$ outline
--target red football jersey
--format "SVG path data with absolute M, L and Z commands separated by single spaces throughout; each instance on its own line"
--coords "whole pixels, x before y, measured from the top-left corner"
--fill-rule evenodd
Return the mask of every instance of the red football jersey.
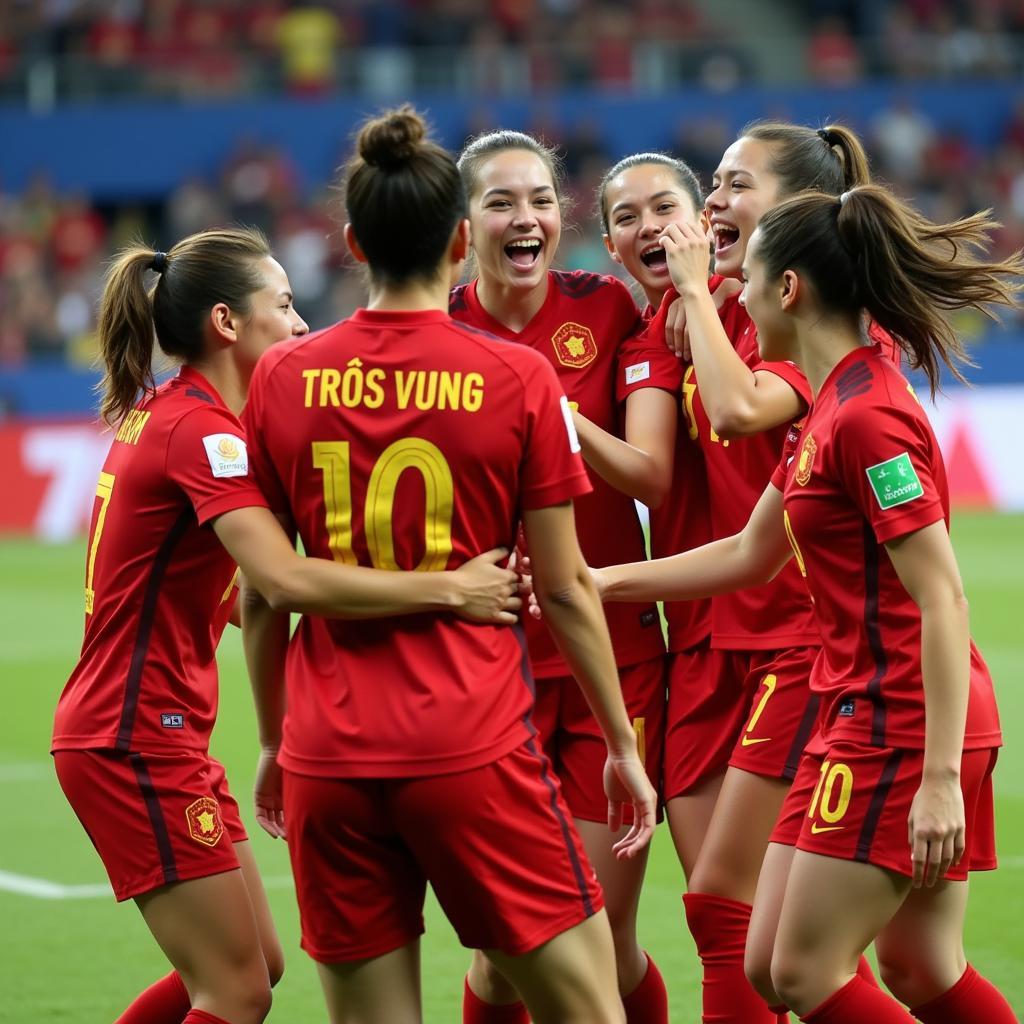
M 87 550 L 85 634 L 80 659 L 59 699 L 52 749 L 112 748 L 122 751 L 206 750 L 216 713 L 218 688 L 215 651 L 233 603 L 235 565 L 207 524 L 219 515 L 241 507 L 267 505 L 249 474 L 246 445 L 240 424 L 207 380 L 186 366 L 124 418 L 100 474 Z
M 699 445 L 693 443 L 692 430 L 680 411 L 676 432 L 673 474 L 670 490 L 659 508 L 650 510 L 650 537 L 652 558 L 661 558 L 700 546 L 711 540 L 708 486 L 703 454 Z M 683 376 L 689 366 L 669 351 L 664 340 L 663 323 L 653 336 L 646 329 L 625 344 L 620 351 L 617 385 L 617 397 L 622 403 L 635 391 L 651 387 L 666 390 L 681 401 Z M 664 613 L 668 628 L 668 649 L 673 652 L 685 650 L 706 639 L 711 633 L 711 602 L 707 599 L 688 601 L 664 602 Z
M 254 473 L 274 509 L 293 518 L 307 554 L 384 569 L 434 571 L 455 568 L 480 552 L 515 541 L 521 510 L 548 507 L 577 497 L 590 490 L 565 398 L 550 367 L 534 353 L 458 324 L 441 311 L 383 312 L 360 310 L 351 319 L 298 341 L 279 343 L 262 356 L 253 378 L 245 414 Z M 427 614 L 370 621 L 345 621 L 303 616 L 288 650 L 288 700 L 280 764 L 300 774 L 393 777 L 462 771 L 492 762 L 525 741 L 532 697 L 519 629 L 468 623 L 451 614 Z
M 921 612 L 898 579 L 884 544 L 939 521 L 949 524 L 948 486 L 941 454 L 925 414 L 910 387 L 878 343 L 849 353 L 829 374 L 801 430 L 793 430 L 772 483 L 784 488 L 787 527 L 796 555 L 794 564 L 805 572 L 825 646 L 812 675 L 811 688 L 823 695 L 825 736 L 830 742 L 847 739 L 879 746 L 919 748 L 924 744 L 925 709 L 921 667 Z M 1000 744 L 1000 730 L 990 674 L 972 641 L 969 704 L 965 749 L 986 748 Z
M 456 319 L 536 350 L 552 365 L 569 400 L 590 420 L 609 433 L 622 436 L 614 387 L 618 352 L 623 340 L 633 336 L 639 323 L 636 306 L 627 288 L 617 279 L 576 270 L 572 273 L 550 272 L 547 296 L 542 307 L 521 332 L 510 331 L 488 314 L 477 300 L 476 282 L 456 288 L 451 295 L 450 313 Z M 588 564 L 598 567 L 646 558 L 642 529 L 633 500 L 592 474 L 593 492 L 575 503 L 576 525 L 581 548 Z M 604 606 L 618 666 L 627 666 L 664 653 L 655 604 L 617 604 Z M 538 677 L 568 676 L 569 670 L 543 623 L 527 618 L 526 631 L 532 667 Z

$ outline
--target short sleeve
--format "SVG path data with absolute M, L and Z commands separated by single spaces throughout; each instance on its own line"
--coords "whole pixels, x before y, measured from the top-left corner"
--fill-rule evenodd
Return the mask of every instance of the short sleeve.
M 522 509 L 538 509 L 555 505 L 590 492 L 592 488 L 580 452 L 580 448 L 567 399 L 561 389 L 554 370 L 545 359 L 532 360 L 524 391 L 525 441 L 520 482 L 520 501 Z
M 946 499 L 938 479 L 945 480 L 937 447 L 923 412 L 900 404 L 874 405 L 851 403 L 837 421 L 835 438 L 836 472 L 848 493 L 870 524 L 878 541 L 884 543 L 923 528 L 945 518 Z
M 801 420 L 788 428 L 786 438 L 780 459 L 770 478 L 770 483 L 780 491 L 784 491 L 790 465 L 795 457 L 802 434 L 803 425 L 805 421 Z
M 243 507 L 266 507 L 267 503 L 250 472 L 248 448 L 242 427 L 226 409 L 203 406 L 190 412 L 180 420 L 171 433 L 167 448 L 167 475 L 184 491 L 195 510 L 198 522 L 201 526 L 222 514 Z
M 616 397 L 619 402 L 624 401 L 633 393 L 644 388 L 657 388 L 677 394 L 682 384 L 684 367 L 681 360 L 668 349 L 664 342 L 664 320 L 656 316 L 645 330 L 625 341 L 619 349 L 616 376 Z M 660 324 L 660 331 L 653 331 L 652 327 Z
M 274 514 L 290 514 L 290 508 L 284 487 L 271 460 L 265 441 L 268 429 L 265 412 L 265 385 L 268 360 L 263 359 L 257 366 L 251 381 L 247 402 L 241 419 L 249 442 L 249 458 L 252 477 L 265 497 Z
M 770 372 L 784 380 L 800 397 L 806 405 L 810 406 L 813 398 L 811 389 L 806 377 L 796 364 L 788 361 L 769 362 L 759 360 L 753 364 L 751 368 L 753 372 Z

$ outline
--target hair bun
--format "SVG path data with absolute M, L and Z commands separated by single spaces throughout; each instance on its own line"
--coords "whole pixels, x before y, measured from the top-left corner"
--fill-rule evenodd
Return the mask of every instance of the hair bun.
M 384 170 L 400 169 L 415 157 L 426 134 L 426 127 L 423 121 L 411 106 L 406 105 L 396 110 L 388 111 L 365 125 L 360 132 L 357 141 L 357 149 L 360 156 L 368 165 Z

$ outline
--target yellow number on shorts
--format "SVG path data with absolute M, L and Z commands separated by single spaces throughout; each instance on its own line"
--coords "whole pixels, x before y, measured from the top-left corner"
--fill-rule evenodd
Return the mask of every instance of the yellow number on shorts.
M 697 440 L 699 433 L 694 408 L 695 395 L 698 387 L 693 378 L 695 370 L 691 364 L 686 369 L 682 386 L 684 398 L 683 406 L 688 425 L 688 435 L 691 440 Z M 718 443 L 722 440 L 714 429 L 710 428 L 709 434 L 711 442 Z M 730 444 L 726 439 L 722 444 L 726 447 Z
M 646 748 L 645 717 L 636 717 L 632 721 L 634 731 L 636 738 L 638 755 L 642 764 L 646 764 Z
M 419 438 L 403 438 L 387 447 L 374 465 L 368 484 L 364 517 L 367 542 L 371 561 L 375 568 L 394 570 L 399 568 L 394 553 L 393 514 L 396 490 L 402 473 L 409 469 L 417 470 L 423 479 L 425 498 L 425 553 L 415 570 L 420 571 L 439 571 L 444 569 L 452 552 L 452 524 L 454 505 L 454 486 L 450 467 L 440 450 L 429 441 Z M 326 521 L 330 549 L 335 560 L 349 564 L 359 564 L 353 549 L 353 520 L 350 447 L 348 442 L 313 442 L 313 467 L 322 470 Z
M 96 492 L 96 496 L 100 499 L 100 503 L 89 551 L 85 589 L 85 608 L 86 614 L 92 614 L 93 610 L 95 593 L 93 587 L 96 558 L 115 481 L 115 475 L 102 471 L 99 476 Z
M 795 537 L 792 527 L 788 511 L 784 509 L 784 523 L 786 534 L 795 557 L 800 572 L 803 577 L 807 576 L 805 562 L 803 556 Z
M 832 826 L 842 819 L 847 812 L 852 794 L 853 780 L 852 770 L 845 763 L 833 763 L 827 760 L 822 763 L 819 779 L 814 792 L 807 816 L 813 819 L 818 811 L 822 820 Z M 836 798 L 835 789 L 838 781 L 840 790 Z
M 751 738 L 751 734 L 755 728 L 770 698 L 775 691 L 777 684 L 777 676 L 773 674 L 768 674 L 763 677 L 761 684 L 765 689 L 757 704 L 750 718 L 741 741 L 743 746 L 769 741 L 770 737 L 755 739 Z

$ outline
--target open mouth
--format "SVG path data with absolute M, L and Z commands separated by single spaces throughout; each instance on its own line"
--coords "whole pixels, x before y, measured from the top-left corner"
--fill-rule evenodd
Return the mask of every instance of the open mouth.
M 733 245 L 739 240 L 739 230 L 727 225 L 718 224 L 713 226 L 715 245 L 715 252 L 716 256 L 720 254 Z
M 664 270 L 667 266 L 667 259 L 664 249 L 659 245 L 647 249 L 641 253 L 640 258 L 645 267 L 654 270 Z
M 526 269 L 531 267 L 537 262 L 543 246 L 539 239 L 524 239 L 511 242 L 504 247 L 504 252 L 511 262 L 518 267 Z

